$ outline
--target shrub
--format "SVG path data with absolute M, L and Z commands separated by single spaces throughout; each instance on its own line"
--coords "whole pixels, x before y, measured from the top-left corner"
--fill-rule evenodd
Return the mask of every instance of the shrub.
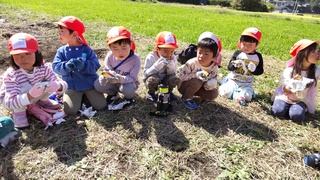
M 200 0 L 159 0 L 157 1 L 164 2 L 172 2 L 176 3 L 191 4 L 200 5 Z
M 209 4 L 212 5 L 216 5 L 224 7 L 231 7 L 231 0 L 209 0 Z
M 233 0 L 231 4 L 232 8 L 236 9 L 237 10 L 247 11 L 262 12 L 268 12 L 268 7 L 261 1 L 263 0 Z
M 130 0 L 132 1 L 146 3 L 155 3 L 159 0 Z

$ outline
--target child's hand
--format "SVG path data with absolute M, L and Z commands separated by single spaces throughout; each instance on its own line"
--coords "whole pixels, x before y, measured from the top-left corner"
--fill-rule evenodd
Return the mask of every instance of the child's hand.
M 101 86 L 106 86 L 106 84 L 108 81 L 109 80 L 105 77 L 107 76 L 101 75 L 99 77 L 99 82 Z
M 34 98 L 40 97 L 44 92 L 45 90 L 45 86 L 40 83 L 38 83 L 34 85 L 29 91 L 30 96 L 32 96 Z
M 84 68 L 84 63 L 82 59 L 83 58 L 76 58 L 78 59 L 74 59 L 73 62 L 75 68 L 81 70 Z
M 254 72 L 256 69 L 256 65 L 252 62 L 251 61 L 248 65 L 248 67 L 249 71 Z
M 73 59 L 70 59 L 65 65 L 67 70 L 70 72 L 74 70 L 75 68 L 74 64 L 73 63 Z
M 164 65 L 165 67 L 168 62 L 166 58 L 162 57 L 160 57 L 154 64 L 153 66 L 159 71 L 160 70 L 163 68 L 164 68 Z
M 213 78 L 209 80 L 204 84 L 204 88 L 207 90 L 212 90 L 216 88 L 217 88 L 217 80 L 214 78 Z
M 240 60 L 235 60 L 233 61 L 232 62 L 232 63 L 234 67 L 238 68 L 242 66 L 242 62 L 244 61 Z
M 59 88 L 60 90 L 60 83 L 59 83 L 55 81 L 50 81 L 46 87 L 46 90 L 45 91 L 49 93 L 50 94 L 51 94 L 58 91 Z
M 113 84 L 117 84 L 118 83 L 123 84 L 125 78 L 126 77 L 119 74 L 115 74 L 112 78 L 112 76 L 107 76 L 108 80 L 108 82 L 112 83 Z
M 207 73 L 204 71 L 199 71 L 196 73 L 196 77 L 201 80 L 203 81 L 207 81 L 208 80 Z

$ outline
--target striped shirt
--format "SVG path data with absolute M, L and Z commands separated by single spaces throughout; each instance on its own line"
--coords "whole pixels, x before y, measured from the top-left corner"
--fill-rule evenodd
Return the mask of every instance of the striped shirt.
M 10 66 L 3 75 L 3 83 L 0 90 L 0 101 L 3 105 L 9 109 L 14 109 L 21 108 L 31 103 L 28 98 L 27 93 L 31 88 L 34 85 L 39 82 L 43 82 L 58 81 L 62 86 L 64 92 L 67 88 L 67 84 L 64 81 L 60 80 L 52 70 L 50 62 L 38 67 L 34 67 L 33 72 L 29 73 L 21 68 L 16 70 L 11 67 Z

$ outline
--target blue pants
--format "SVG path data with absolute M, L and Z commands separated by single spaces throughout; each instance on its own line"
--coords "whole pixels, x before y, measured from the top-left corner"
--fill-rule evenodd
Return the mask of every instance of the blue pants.
M 307 107 L 305 103 L 301 102 L 294 104 L 289 104 L 282 100 L 276 99 L 273 104 L 271 108 L 271 112 L 274 116 L 281 117 L 285 117 L 289 116 L 289 118 L 293 121 L 297 122 L 298 121 L 304 121 L 306 112 L 307 112 Z

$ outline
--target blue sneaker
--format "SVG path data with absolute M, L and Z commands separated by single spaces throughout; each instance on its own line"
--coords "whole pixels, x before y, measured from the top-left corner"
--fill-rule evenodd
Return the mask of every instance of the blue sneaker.
M 191 109 L 195 109 L 199 106 L 191 99 L 186 99 L 182 97 L 181 96 L 181 101 L 185 104 L 187 108 Z

